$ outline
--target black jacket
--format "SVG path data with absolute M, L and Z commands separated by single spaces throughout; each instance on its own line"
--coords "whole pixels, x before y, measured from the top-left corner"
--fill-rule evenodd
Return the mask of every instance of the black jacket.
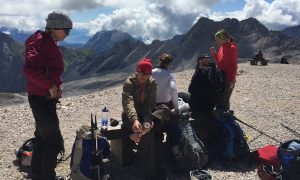
M 196 69 L 194 74 L 191 80 L 188 90 L 191 95 L 191 97 L 189 103 L 190 108 L 191 112 L 198 113 L 196 112 L 211 111 L 214 109 L 217 99 L 217 93 L 214 87 L 213 86 L 212 82 L 209 77 L 210 73 L 215 71 L 216 69 L 215 65 L 211 64 L 210 66 L 206 66 L 199 68 Z

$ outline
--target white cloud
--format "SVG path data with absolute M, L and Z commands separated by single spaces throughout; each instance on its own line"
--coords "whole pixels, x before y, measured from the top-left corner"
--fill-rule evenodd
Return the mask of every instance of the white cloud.
M 190 29 L 193 24 L 196 17 L 198 16 L 199 12 L 192 12 L 180 13 L 164 6 L 155 4 L 150 4 L 147 6 L 141 6 L 133 8 L 124 8 L 116 10 L 110 15 L 106 15 L 102 14 L 94 20 L 85 24 L 81 24 L 80 26 L 89 29 L 91 34 L 101 30 L 110 30 L 115 29 L 126 32 L 134 36 L 141 37 L 149 44 L 153 39 L 167 39 L 177 34 L 181 34 L 186 32 Z
M 32 31 L 45 26 L 45 19 L 47 14 L 55 10 L 63 11 L 69 14 L 95 8 L 108 6 L 116 10 L 111 14 L 101 14 L 95 19 L 85 23 L 80 23 L 74 22 L 75 27 L 89 30 L 91 34 L 101 30 L 110 30 L 115 29 L 129 33 L 134 36 L 143 37 L 148 43 L 155 39 L 167 39 L 177 34 L 181 34 L 187 32 L 191 27 L 202 16 L 211 18 L 215 20 L 221 20 L 227 17 L 240 19 L 241 20 L 251 17 L 255 17 L 269 28 L 277 30 L 288 26 L 300 24 L 300 0 L 275 0 L 270 3 L 264 0 L 245 0 L 246 4 L 242 10 L 233 12 L 212 12 L 211 7 L 217 3 L 233 3 L 237 0 L 90 0 L 86 1 L 78 0 L 20 0 L 8 1 L 0 0 L 0 26 L 13 27 L 23 30 Z
M 91 0 L 87 1 L 75 0 L 42 0 L 44 1 L 36 0 L 13 0 L 15 1 L 0 0 L 0 26 L 13 27 L 22 30 L 28 31 L 32 31 L 41 28 L 45 26 L 45 20 L 48 14 L 53 11 L 56 10 L 65 12 L 69 14 L 73 11 L 80 11 L 86 9 L 90 9 L 98 7 L 103 6 L 104 0 Z
M 275 30 L 281 30 L 286 27 L 298 25 L 300 24 L 300 0 L 275 0 L 270 3 L 266 1 L 262 0 L 245 0 L 246 3 L 243 9 L 239 11 L 222 13 L 218 12 L 215 12 L 209 17 L 216 20 L 220 20 L 227 17 L 234 18 L 241 20 L 251 17 L 255 17 L 256 18 L 270 29 Z

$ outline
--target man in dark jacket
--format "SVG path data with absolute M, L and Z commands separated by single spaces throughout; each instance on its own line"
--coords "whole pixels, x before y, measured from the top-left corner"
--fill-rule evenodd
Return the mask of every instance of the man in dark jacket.
M 206 147 L 210 147 L 213 143 L 214 139 L 215 123 L 211 113 L 214 109 L 217 103 L 217 91 L 215 83 L 214 78 L 216 78 L 217 68 L 216 70 L 215 64 L 211 63 L 210 58 L 207 54 L 203 54 L 197 59 L 197 63 L 195 72 L 193 76 L 188 90 L 190 94 L 189 103 L 191 113 L 191 117 L 196 120 L 191 122 L 196 134 L 205 145 Z
M 213 110 L 216 105 L 217 98 L 217 94 L 214 88 L 212 83 L 209 78 L 209 74 L 213 68 L 216 69 L 215 64 L 211 63 L 208 55 L 204 54 L 198 58 L 196 67 L 195 72 L 191 80 L 188 90 L 191 95 L 189 104 L 191 113 L 197 113 L 205 111 L 209 112 Z
M 55 169 L 57 162 L 57 155 L 62 151 L 64 151 L 63 140 L 59 126 L 59 120 L 56 111 L 56 105 L 62 93 L 61 85 L 62 83 L 61 76 L 64 69 L 63 57 L 56 43 L 65 39 L 69 34 L 70 29 L 72 29 L 72 21 L 68 16 L 60 12 L 51 12 L 46 19 L 46 31 L 37 31 L 26 40 L 25 45 L 25 63 L 23 69 L 27 85 L 28 100 L 35 120 L 35 136 L 33 154 L 31 164 L 31 170 L 32 180 L 51 180 L 60 179 L 56 176 Z

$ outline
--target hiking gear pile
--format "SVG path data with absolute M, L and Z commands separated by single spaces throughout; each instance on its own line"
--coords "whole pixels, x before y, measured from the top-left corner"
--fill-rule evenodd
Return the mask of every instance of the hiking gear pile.
M 76 137 L 73 145 L 71 159 L 70 167 L 71 171 L 71 176 L 70 174 L 72 180 L 77 180 L 94 179 L 97 174 L 102 178 L 108 176 L 103 163 L 103 159 L 110 157 L 110 146 L 107 139 L 101 136 L 101 132 L 97 131 L 96 130 L 94 136 L 91 131 L 91 127 L 87 126 L 83 126 L 76 131 Z M 95 151 L 95 142 L 97 145 L 97 151 Z M 96 175 L 94 174 L 96 170 Z M 96 135 L 96 139 L 94 138 Z
M 268 145 L 264 147 L 258 149 L 252 153 L 253 157 L 258 161 L 259 165 L 257 169 L 258 176 L 263 180 L 275 180 L 279 179 L 286 180 L 300 180 L 300 140 L 290 140 L 281 144 L 278 148 L 273 145 Z

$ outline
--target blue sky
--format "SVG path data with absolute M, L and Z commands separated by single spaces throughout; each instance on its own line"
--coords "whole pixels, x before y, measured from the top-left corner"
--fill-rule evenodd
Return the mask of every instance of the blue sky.
M 295 26 L 300 24 L 300 0 L 83 0 L 43 0 L 36 4 L 36 0 L 13 0 L 15 1 L 0 0 L 1 5 L 0 8 L 0 27 L 11 27 L 16 28 L 22 31 L 33 31 L 39 29 L 43 29 L 45 25 L 45 19 L 49 13 L 55 10 L 63 11 L 70 16 L 74 23 L 74 29 L 81 30 L 89 35 L 92 35 L 101 30 L 111 30 L 115 29 L 121 31 L 126 32 L 134 36 L 143 38 L 144 41 L 149 43 L 155 39 L 165 40 L 173 37 L 174 35 L 186 33 L 197 21 L 201 17 L 206 17 L 218 21 L 228 18 L 234 18 L 241 20 L 252 17 L 256 18 L 269 29 L 276 30 L 281 30 L 287 27 Z
M 238 0 L 234 2 L 222 2 L 215 4 L 212 8 L 214 11 L 227 12 L 240 10 L 244 7 L 245 3 L 245 1 L 243 0 Z
M 245 5 L 245 1 L 243 0 L 234 0 L 232 1 L 226 2 L 222 1 L 214 5 L 212 8 L 214 11 L 227 12 L 235 11 L 243 9 L 243 8 Z M 270 3 L 273 1 L 271 0 L 265 0 L 265 1 Z

